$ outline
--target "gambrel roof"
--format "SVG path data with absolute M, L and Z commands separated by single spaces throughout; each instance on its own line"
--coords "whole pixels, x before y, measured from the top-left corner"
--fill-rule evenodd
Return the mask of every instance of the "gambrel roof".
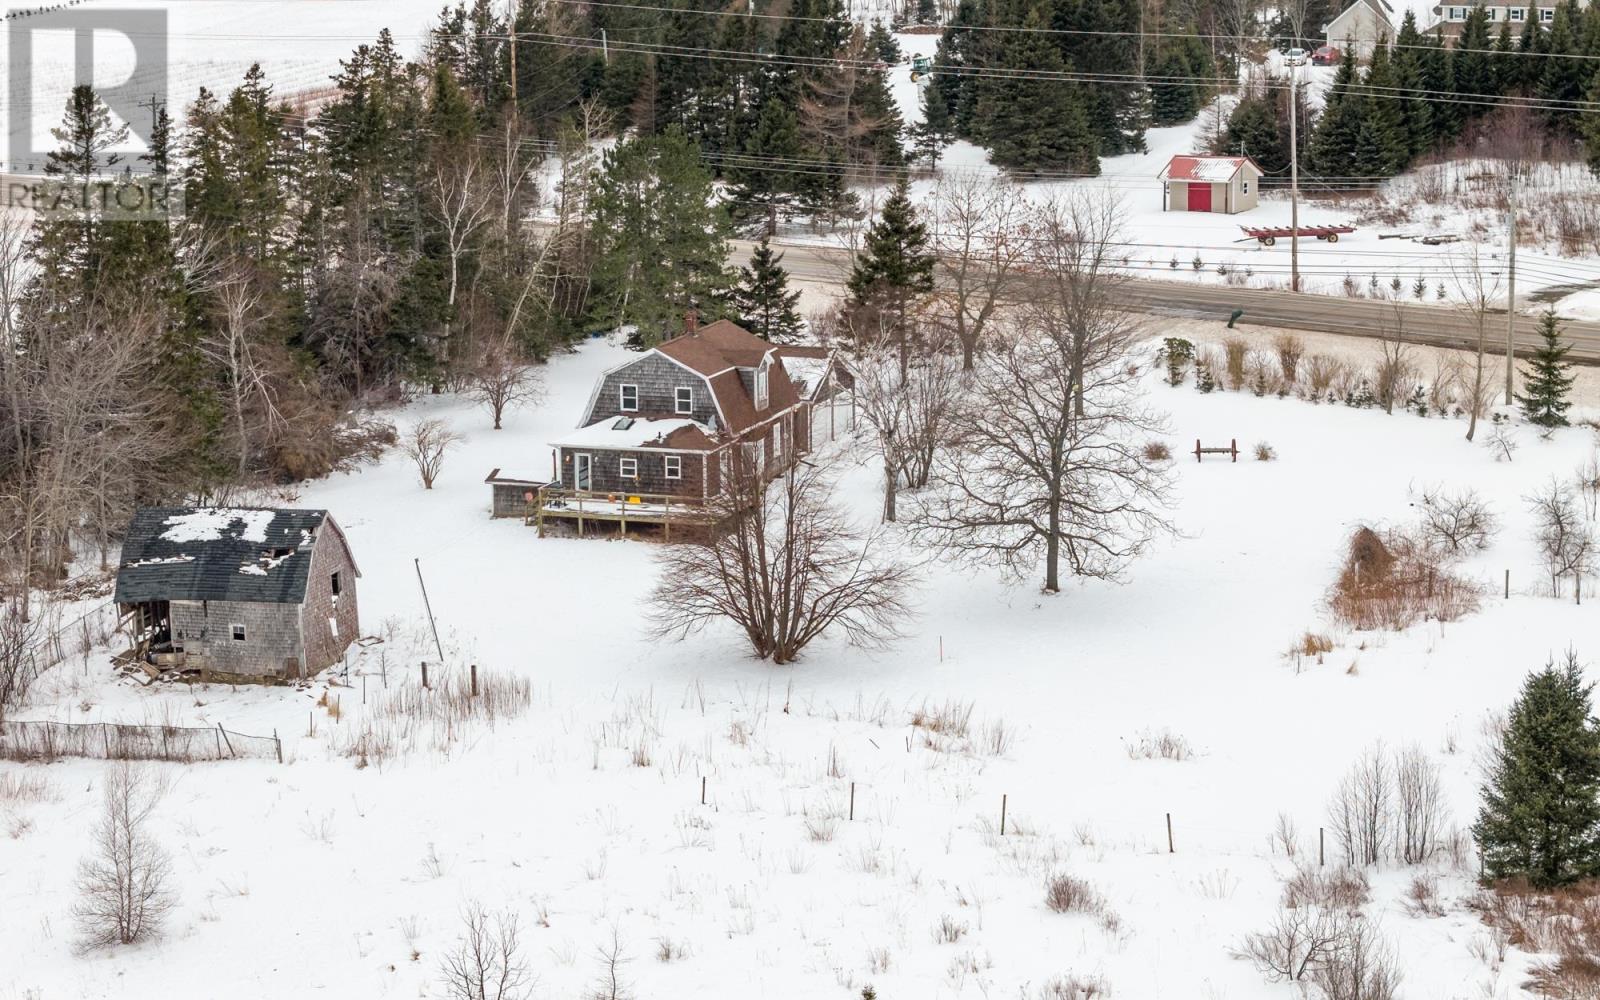
M 137 509 L 131 520 L 124 540 L 114 599 L 119 604 L 166 600 L 212 600 L 298 604 L 304 601 L 313 549 L 322 532 L 331 530 L 339 544 L 348 546 L 340 529 L 325 510 L 193 507 L 158 507 Z

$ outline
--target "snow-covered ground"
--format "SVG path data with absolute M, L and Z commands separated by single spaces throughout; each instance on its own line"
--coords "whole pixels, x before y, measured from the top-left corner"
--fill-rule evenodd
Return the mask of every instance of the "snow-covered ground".
M 1421 301 L 1459 300 L 1468 281 L 1473 240 L 1493 299 L 1505 301 L 1506 219 L 1502 210 L 1471 204 L 1489 171 L 1471 163 L 1422 168 L 1385 185 L 1386 211 L 1377 213 L 1371 199 L 1335 201 L 1313 183 L 1302 185 L 1301 226 L 1355 224 L 1358 231 L 1341 236 L 1337 245 L 1304 238 L 1299 245 L 1303 289 L 1331 295 L 1392 295 L 1391 284 L 1399 279 L 1402 299 L 1414 300 L 1413 286 L 1420 279 L 1426 286 Z M 1030 197 L 1044 199 L 1072 187 L 1108 192 L 1122 201 L 1129 272 L 1141 277 L 1219 284 L 1235 281 L 1259 288 L 1289 287 L 1292 251 L 1285 239 L 1269 249 L 1246 237 L 1240 227 L 1288 227 L 1292 210 L 1284 188 L 1267 186 L 1257 208 L 1235 215 L 1164 211 L 1160 173 L 1174 154 L 1208 151 L 1225 120 L 1207 111 L 1188 124 L 1148 130 L 1146 152 L 1102 159 L 1100 176 L 1092 179 L 1027 181 L 1024 185 Z M 1578 193 L 1600 198 L 1600 183 L 1579 164 L 1536 170 L 1524 185 L 1525 210 L 1517 259 L 1518 300 L 1528 309 L 1528 295 L 1546 287 L 1569 292 L 1600 282 L 1600 256 L 1568 256 L 1549 240 L 1530 240 L 1530 232 L 1548 233 L 1535 207 L 1544 199 L 1565 200 Z M 942 177 L 999 176 L 982 149 L 960 140 L 946 149 L 935 174 L 914 182 L 915 197 L 927 204 Z M 908 125 L 921 119 L 920 98 L 906 65 L 891 70 L 891 90 Z M 1336 67 L 1304 67 L 1300 70 L 1314 104 L 1326 88 Z M 901 34 L 898 38 L 906 55 L 934 53 L 938 36 Z M 1567 317 L 1587 319 L 1598 313 L 1583 300 L 1554 295 L 1558 310 Z M 1458 194 L 1465 205 L 1437 206 L 1426 202 L 1424 192 Z M 1462 242 L 1430 246 L 1411 238 L 1442 234 L 1468 237 Z M 1404 222 L 1367 222 L 1368 215 L 1392 216 L 1402 209 L 1411 218 Z M 1280 53 L 1269 53 L 1268 72 L 1282 73 Z M 1275 185 L 1287 184 L 1287 178 L 1270 178 Z
M 393 416 L 402 424 L 438 416 L 466 435 L 433 491 L 422 491 L 405 456 L 299 488 L 294 504 L 330 508 L 355 547 L 364 632 L 383 636 L 333 689 L 138 686 L 113 680 L 103 652 L 52 669 L 23 715 L 76 721 L 165 719 L 283 737 L 286 761 L 162 766 L 175 783 L 155 822 L 176 859 L 179 904 L 162 941 L 79 957 L 73 954 L 72 879 L 96 812 L 101 763 L 0 764 L 0 778 L 39 774 L 50 786 L 43 802 L 0 802 L 0 997 L 429 997 L 467 901 L 518 911 L 537 998 L 577 997 L 597 977 L 597 947 L 622 940 L 625 976 L 645 998 L 857 996 L 866 983 L 888 998 L 1029 997 L 1053 975 L 1102 975 L 1118 997 L 1271 1000 L 1292 995 L 1229 954 L 1243 933 L 1267 924 L 1291 863 L 1271 839 L 1281 813 L 1298 827 L 1301 861 L 1314 856 L 1328 796 L 1353 759 L 1376 741 L 1418 745 L 1442 767 L 1453 823 L 1471 823 L 1484 720 L 1509 702 L 1526 672 L 1572 644 L 1590 664 L 1600 659 L 1595 610 L 1543 596 L 1522 496 L 1552 475 L 1567 476 L 1598 444 L 1585 428 L 1541 440 L 1524 428 L 1512 463 L 1462 440 L 1463 422 L 1167 386 L 1150 376 L 1149 401 L 1170 414 L 1181 535 L 1136 564 L 1126 585 L 1076 584 L 1052 598 L 988 572 L 927 565 L 904 640 L 875 653 L 823 641 L 789 669 L 753 661 L 727 628 L 674 644 L 651 640 L 643 620 L 656 549 L 652 543 L 540 538 L 518 521 L 490 521 L 484 476 L 492 466 L 545 469 L 550 441 L 572 429 L 595 375 L 626 355 L 594 340 L 548 367 L 549 398 L 492 432 L 486 412 L 452 396 L 421 398 Z M 1403 634 L 1338 634 L 1319 611 L 1354 526 L 1410 521 L 1409 485 L 1476 487 L 1501 513 L 1505 529 L 1467 571 L 1485 587 L 1483 610 L 1453 625 L 1420 625 Z M 412 560 L 420 559 L 450 666 L 530 678 L 534 704 L 522 718 L 463 727 L 451 743 L 424 729 L 407 752 L 364 768 L 344 752 L 386 687 L 418 686 L 421 660 L 440 673 Z M 1447 915 L 1414 918 L 1398 902 L 1412 870 L 1377 870 L 1371 911 L 1401 954 L 1408 998 L 1516 997 L 1525 955 L 1493 971 L 1471 952 L 1483 929 L 1460 904 L 1471 875 L 1440 861 Z M 842 446 L 824 456 L 842 475 L 837 495 L 866 522 L 877 508 L 877 473 L 866 452 Z M 1113 920 L 1049 912 L 1041 881 L 1052 870 L 1087 878 L 1106 898 Z M 1182 460 L 1193 439 L 1272 443 L 1276 462 Z M 919 707 L 973 704 L 968 737 L 934 736 L 909 724 Z M 1335 632 L 1338 649 L 1297 671 L 1283 651 L 1307 629 Z M 1194 748 L 1184 761 L 1132 759 L 1129 746 L 1167 729 Z M 1151 334 L 1220 338 L 1217 325 L 1159 321 Z M 934 933 L 945 917 L 962 932 L 950 943 Z
M 89 0 L 66 11 L 87 18 L 104 15 L 104 24 L 94 34 L 93 62 L 95 86 L 103 88 L 133 81 L 140 93 L 165 93 L 178 119 L 202 86 L 224 94 L 239 83 L 250 64 L 259 62 L 279 98 L 322 90 L 358 45 L 375 41 L 381 29 L 390 29 L 402 54 L 417 55 L 443 4 L 438 0 L 116 0 Z M 32 92 L 34 146 L 39 149 L 51 148 L 50 129 L 58 125 L 73 79 L 74 37 L 69 31 L 36 31 L 40 18 L 20 17 L 0 21 L 0 76 L 22 76 Z M 165 13 L 165 62 L 153 61 L 144 43 L 152 41 L 142 24 L 136 39 L 125 34 L 126 13 Z M 25 71 L 10 64 L 13 35 L 28 34 L 29 66 Z M 32 172 L 38 166 L 19 161 L 8 148 L 0 157 L 0 172 Z M 15 125 L 7 121 L 5 143 Z

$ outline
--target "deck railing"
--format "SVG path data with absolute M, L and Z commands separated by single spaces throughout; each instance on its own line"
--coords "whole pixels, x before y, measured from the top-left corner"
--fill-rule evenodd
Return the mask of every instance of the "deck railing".
M 585 520 L 621 522 L 625 530 L 627 522 L 648 523 L 665 523 L 703 520 L 707 516 L 706 505 L 702 498 L 631 491 L 585 491 L 545 486 L 538 491 L 524 519 L 541 527 L 545 518 L 577 519 L 581 523 Z

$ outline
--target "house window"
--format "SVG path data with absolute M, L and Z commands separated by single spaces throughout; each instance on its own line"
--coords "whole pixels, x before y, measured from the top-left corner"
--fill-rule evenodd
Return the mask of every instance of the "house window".
M 232 640 L 236 642 L 242 642 L 246 641 L 246 626 L 241 623 L 231 623 L 231 632 Z
M 621 384 L 620 389 L 620 410 L 626 412 L 633 412 L 639 410 L 639 399 L 638 386 L 634 384 Z
M 1554 15 L 1554 8 L 1541 8 L 1539 12 L 1541 22 L 1549 22 L 1553 21 Z
M 1522 8 L 1511 8 L 1508 13 L 1510 21 L 1523 21 L 1525 17 L 1525 10 Z
M 331 592 L 334 597 L 338 597 L 341 593 L 341 575 L 338 571 L 331 574 L 330 580 Z
M 676 387 L 675 392 L 675 413 L 683 415 L 691 414 L 693 410 L 693 387 Z
M 681 479 L 681 456 L 670 455 L 664 457 L 664 475 L 666 479 L 675 480 Z
M 1247 196 L 1250 192 L 1250 182 L 1247 178 L 1242 181 L 1242 193 Z
M 775 461 L 782 463 L 785 454 L 784 447 L 784 440 L 783 425 L 780 423 L 774 423 L 773 428 L 773 453 Z
M 1455 21 L 1463 20 L 1466 15 L 1466 10 L 1462 7 L 1451 7 L 1449 10 L 1449 19 Z
M 768 384 L 768 367 L 764 362 L 756 371 L 754 377 L 754 397 L 755 407 L 759 410 L 766 409 L 769 401 Z
M 1492 21 L 1497 20 L 1498 8 L 1490 7 L 1486 9 L 1486 11 L 1488 20 Z
M 620 475 L 624 478 L 632 478 L 637 479 L 638 475 L 638 464 L 636 458 L 625 457 L 620 459 L 619 467 Z

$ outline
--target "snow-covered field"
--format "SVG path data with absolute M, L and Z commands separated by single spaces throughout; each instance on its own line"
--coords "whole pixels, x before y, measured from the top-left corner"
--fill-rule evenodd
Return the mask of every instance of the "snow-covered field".
M 1462 439 L 1462 422 L 1166 386 L 1150 376 L 1149 400 L 1170 413 L 1181 535 L 1135 565 L 1127 585 L 1077 584 L 1053 598 L 985 572 L 928 564 L 905 640 L 874 654 L 823 641 L 790 669 L 755 662 L 724 628 L 677 644 L 651 641 L 642 619 L 654 576 L 652 543 L 540 538 L 516 521 L 490 521 L 482 477 L 494 466 L 544 469 L 550 440 L 571 428 L 595 375 L 625 355 L 593 341 L 550 365 L 548 400 L 490 431 L 487 414 L 454 397 L 423 398 L 394 415 L 400 423 L 439 416 L 467 436 L 433 491 L 422 491 L 405 456 L 300 488 L 295 504 L 329 508 L 348 532 L 359 564 L 363 632 L 383 636 L 334 688 L 141 687 L 113 680 L 103 652 L 55 667 L 37 687 L 26 717 L 81 721 L 165 719 L 283 737 L 286 761 L 163 766 L 175 785 L 154 822 L 176 859 L 179 905 L 161 941 L 75 956 L 71 884 L 96 814 L 102 763 L 0 764 L 0 780 L 38 774 L 50 787 L 43 801 L 0 803 L 0 997 L 411 997 L 436 995 L 436 973 L 469 901 L 517 912 L 538 998 L 582 996 L 615 934 L 640 998 L 858 996 L 866 983 L 886 998 L 1030 997 L 1054 975 L 1103 976 L 1116 997 L 1268 1000 L 1293 996 L 1229 954 L 1243 933 L 1267 924 L 1292 863 L 1272 839 L 1281 813 L 1297 826 L 1301 861 L 1315 858 L 1328 795 L 1356 756 L 1375 742 L 1418 745 L 1442 767 L 1453 823 L 1471 823 L 1484 719 L 1507 704 L 1526 673 L 1571 644 L 1591 664 L 1600 659 L 1595 610 L 1543 596 L 1522 496 L 1552 475 L 1567 476 L 1598 444 L 1584 428 L 1541 440 L 1524 428 L 1511 464 Z M 1486 590 L 1481 613 L 1396 634 L 1339 635 L 1336 651 L 1298 671 L 1283 652 L 1304 630 L 1331 631 L 1318 608 L 1357 524 L 1409 522 L 1408 486 L 1431 483 L 1480 489 L 1506 522 L 1494 545 L 1467 568 Z M 451 742 L 426 729 L 371 767 L 344 753 L 385 687 L 418 686 L 421 660 L 440 673 L 412 561 L 420 558 L 450 666 L 531 679 L 534 705 L 522 718 L 463 727 Z M 1400 952 L 1406 998 L 1515 997 L 1527 957 L 1515 952 L 1495 971 L 1471 952 L 1484 930 L 1460 904 L 1472 875 L 1440 860 L 1447 914 L 1415 918 L 1399 902 L 1412 869 L 1377 870 L 1370 910 Z M 838 496 L 867 521 L 877 507 L 877 474 L 865 451 L 842 446 L 824 456 L 841 474 Z M 1089 880 L 1114 918 L 1052 914 L 1043 903 L 1042 879 L 1054 870 Z M 1194 438 L 1272 443 L 1277 462 L 1182 460 Z M 918 709 L 973 705 L 966 737 L 912 727 Z M 1168 729 L 1194 748 L 1185 761 L 1133 759 L 1129 746 Z M 1218 338 L 1215 325 L 1161 322 L 1151 334 Z
M 68 10 L 70 14 L 87 17 L 104 12 L 107 25 L 123 25 L 123 12 L 165 12 L 166 63 L 139 60 L 136 44 L 143 46 L 146 36 L 134 39 L 113 28 L 95 31 L 93 52 L 94 84 L 102 88 L 133 80 L 141 92 L 166 93 L 177 119 L 203 86 L 224 94 L 239 83 L 250 64 L 259 62 L 278 96 L 285 97 L 326 88 L 342 61 L 360 44 L 373 42 L 384 27 L 390 29 L 402 53 L 417 55 L 443 4 L 437 0 L 116 0 L 89 0 Z M 0 74 L 9 80 L 19 69 L 9 64 L 12 34 L 29 33 L 30 65 L 26 75 L 35 111 L 32 127 L 35 149 L 51 148 L 49 130 L 57 124 L 73 83 L 74 38 L 68 31 L 34 31 L 40 20 L 24 17 L 0 21 Z M 26 173 L 38 168 L 7 153 L 0 155 L 0 171 Z M 14 124 L 6 122 L 7 143 Z

